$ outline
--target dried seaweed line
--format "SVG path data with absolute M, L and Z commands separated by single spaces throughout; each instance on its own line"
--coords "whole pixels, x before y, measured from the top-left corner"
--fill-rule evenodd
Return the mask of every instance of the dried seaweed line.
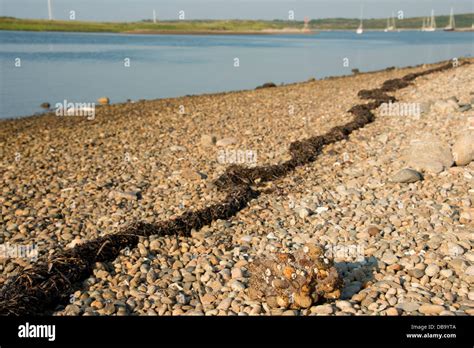
M 259 192 L 250 187 L 259 182 L 273 181 L 286 175 L 297 167 L 314 161 L 321 150 L 323 146 L 346 139 L 354 131 L 374 121 L 375 117 L 372 111 L 387 101 L 395 101 L 395 98 L 385 94 L 408 86 L 410 82 L 418 77 L 452 68 L 451 63 L 440 67 L 427 70 L 422 72 L 409 74 L 400 79 L 388 80 L 378 89 L 360 91 L 359 96 L 363 99 L 374 99 L 372 103 L 356 105 L 348 111 L 354 115 L 354 119 L 345 125 L 334 127 L 326 134 L 291 143 L 289 149 L 291 159 L 281 164 L 251 168 L 235 165 L 228 167 L 225 173 L 215 181 L 217 187 L 229 193 L 224 201 L 197 211 L 189 211 L 174 219 L 159 222 L 154 224 L 142 222 L 132 223 L 122 231 L 115 234 L 104 236 L 62 252 L 46 260 L 42 259 L 34 266 L 9 279 L 0 290 L 0 315 L 40 315 L 50 313 L 58 304 L 66 302 L 78 283 L 88 277 L 92 272 L 95 263 L 114 260 L 125 247 L 133 248 L 137 245 L 139 236 L 148 237 L 152 235 L 180 235 L 189 236 L 191 230 L 198 230 L 218 219 L 226 219 L 233 216 L 245 207 L 250 201 L 258 196 Z

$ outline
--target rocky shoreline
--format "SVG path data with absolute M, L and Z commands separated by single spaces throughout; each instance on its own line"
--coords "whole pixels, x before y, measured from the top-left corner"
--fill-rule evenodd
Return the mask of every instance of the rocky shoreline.
M 417 79 L 414 84 L 396 93 L 400 102 L 424 104 L 422 115 L 378 115 L 375 122 L 355 132 L 349 139 L 325 148 L 316 162 L 298 169 L 293 174 L 268 185 L 269 194 L 258 198 L 234 217 L 225 221 L 220 220 L 186 237 L 141 238 L 136 249 L 124 251 L 115 261 L 96 265 L 94 273 L 71 298 L 71 304 L 55 314 L 210 314 L 392 314 L 472 314 L 472 163 L 461 167 L 445 168 L 434 174 L 423 174 L 425 181 L 388 184 L 395 171 L 403 169 L 403 153 L 420 134 L 433 133 L 449 146 L 454 143 L 457 133 L 465 130 L 472 96 L 467 88 L 473 79 L 473 67 L 468 65 Z M 232 150 L 257 153 L 258 165 L 279 163 L 287 159 L 287 144 L 326 131 L 351 119 L 346 110 L 359 103 L 358 90 L 376 87 L 387 81 L 428 67 L 379 72 L 260 90 L 105 106 L 100 108 L 94 120 L 59 118 L 52 116 L 3 122 L 0 137 L 3 162 L 2 217 L 6 232 L 3 242 L 20 244 L 37 243 L 42 255 L 111 233 L 133 220 L 154 221 L 158 215 L 161 221 L 223 198 L 210 183 L 235 161 Z M 248 263 L 256 256 L 297 249 L 308 242 L 322 244 L 343 256 L 334 260 L 344 280 L 343 300 L 302 310 L 275 309 L 247 298 Z M 3 279 L 12 276 L 29 262 L 22 259 L 6 259 Z M 456 105 L 446 100 L 445 91 L 447 87 L 457 99 Z M 218 154 L 224 147 L 227 152 L 223 157 Z

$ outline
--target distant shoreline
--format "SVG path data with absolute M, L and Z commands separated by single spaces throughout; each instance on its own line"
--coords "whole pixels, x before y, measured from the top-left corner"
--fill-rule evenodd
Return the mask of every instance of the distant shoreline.
M 150 21 L 134 22 L 90 22 L 71 20 L 20 19 L 9 17 L 0 17 L 0 31 L 66 32 L 112 33 L 133 34 L 164 35 L 241 35 L 310 34 L 329 31 L 355 31 L 360 23 L 360 19 L 350 19 L 338 18 L 313 20 L 309 22 L 307 28 L 304 28 L 304 23 L 300 21 L 291 21 L 275 20 L 271 21 L 257 20 L 204 20 L 160 21 L 154 23 Z M 397 22 L 397 29 L 392 32 L 420 30 L 423 18 L 407 18 Z M 474 20 L 474 14 L 456 15 L 457 28 L 454 32 L 473 32 L 472 24 Z M 366 19 L 364 23 L 364 30 L 368 32 L 373 31 L 383 31 L 386 27 L 386 19 Z M 440 16 L 436 19 L 440 32 L 447 24 L 447 16 Z
M 351 32 L 356 30 L 348 29 L 326 29 L 305 31 L 299 30 L 284 30 L 240 31 L 219 31 L 215 30 L 201 31 L 180 31 L 158 30 L 142 30 L 118 32 L 108 31 L 77 31 L 55 30 L 21 30 L 17 29 L 13 30 L 5 29 L 0 29 L 0 32 L 18 31 L 44 33 L 48 32 L 55 33 L 92 34 L 144 35 L 171 35 L 180 36 L 193 35 L 197 36 L 202 35 L 209 35 L 222 36 L 226 35 L 235 36 L 244 36 L 259 35 L 263 36 L 270 35 L 313 35 L 324 32 Z M 474 32 L 474 29 L 470 28 L 461 28 L 450 32 L 458 33 L 463 32 L 463 33 Z M 414 29 L 401 29 L 389 32 L 390 33 L 405 32 L 417 32 L 421 30 L 413 28 Z M 384 32 L 384 29 L 364 29 L 364 32 Z M 436 30 L 436 32 L 445 32 L 441 28 L 440 30 Z

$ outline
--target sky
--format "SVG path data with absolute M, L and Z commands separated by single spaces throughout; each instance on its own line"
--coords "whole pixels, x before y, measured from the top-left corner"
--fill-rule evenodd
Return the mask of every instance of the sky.
M 156 10 L 158 19 L 178 19 L 179 11 L 183 10 L 187 19 L 288 19 L 288 14 L 290 10 L 294 11 L 296 20 L 301 20 L 305 17 L 314 18 L 326 18 L 337 17 L 356 18 L 360 16 L 363 7 L 363 18 L 381 18 L 389 16 L 393 12 L 403 11 L 405 17 L 428 16 L 433 8 L 436 15 L 449 14 L 452 6 L 455 13 L 461 13 L 474 12 L 474 0 L 52 0 L 53 18 L 58 19 L 68 19 L 70 11 L 74 9 L 77 20 L 98 21 L 133 21 L 152 18 L 154 9 Z M 21 18 L 48 18 L 47 0 L 0 0 L 0 16 L 11 16 Z

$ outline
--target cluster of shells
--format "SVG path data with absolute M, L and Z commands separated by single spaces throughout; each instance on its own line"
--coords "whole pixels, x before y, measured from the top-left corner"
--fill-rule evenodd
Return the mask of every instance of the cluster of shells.
M 297 309 L 308 308 L 317 303 L 326 300 L 339 298 L 343 282 L 332 261 L 325 257 L 323 248 L 309 243 L 294 253 L 279 253 L 267 258 L 258 258 L 249 265 L 250 276 L 249 295 L 252 300 L 266 301 L 271 308 L 284 308 Z

